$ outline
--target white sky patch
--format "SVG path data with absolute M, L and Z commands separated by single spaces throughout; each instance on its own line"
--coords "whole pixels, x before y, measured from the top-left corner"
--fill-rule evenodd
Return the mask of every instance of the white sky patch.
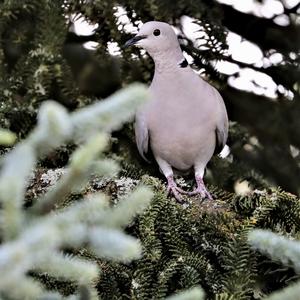
M 84 48 L 91 50 L 96 50 L 96 49 L 99 44 L 99 43 L 92 41 L 88 41 L 90 42 L 87 42 L 83 44 Z
M 229 46 L 228 53 L 234 59 L 241 62 L 252 64 L 260 62 L 262 66 L 262 63 L 263 54 L 259 47 L 252 43 L 248 41 L 242 40 L 241 36 L 238 35 L 232 32 L 228 32 L 227 41 Z M 200 40 L 207 35 L 202 31 L 198 31 L 201 29 L 200 26 L 194 23 L 192 18 L 185 16 L 182 19 L 184 33 L 189 39 L 193 40 L 197 39 L 196 46 L 202 45 L 205 41 L 204 39 Z M 228 63 L 227 66 L 231 66 Z
M 214 67 L 220 72 L 227 75 L 232 75 L 238 73 L 240 69 L 238 65 L 230 62 L 224 61 L 220 60 L 222 61 L 215 61 L 214 63 Z
M 255 64 L 256 67 L 260 67 L 267 68 L 273 65 L 274 66 L 280 65 L 283 61 L 283 55 L 280 53 L 277 52 L 270 54 L 269 57 L 264 57 L 261 65 L 259 64 Z
M 253 69 L 249 69 L 251 72 L 252 77 L 253 75 L 253 81 L 258 85 L 265 89 L 272 88 L 270 89 L 275 90 L 277 87 L 277 85 L 270 76 L 264 73 L 252 70 Z M 249 76 L 250 78 L 250 73 Z
M 121 50 L 117 42 L 108 42 L 107 46 L 109 54 L 113 56 L 120 56 L 121 54 Z
M 269 59 L 272 64 L 272 65 L 276 65 L 280 64 L 283 60 L 283 55 L 280 53 L 276 53 L 278 52 L 271 54 L 269 57 Z
M 289 55 L 290 58 L 294 60 L 298 57 L 297 56 L 296 53 L 292 52 L 290 52 Z
M 278 91 L 284 95 L 287 99 L 292 100 L 293 100 L 294 96 L 294 94 L 290 91 L 284 88 L 284 86 L 280 85 L 278 85 Z
M 299 0 L 282 0 L 282 1 L 287 8 L 291 8 L 295 6 L 299 3 Z
M 262 60 L 263 56 L 263 54 L 259 47 L 252 43 L 248 41 L 242 40 L 241 36 L 238 35 L 232 32 L 229 32 L 227 38 L 228 46 L 229 44 L 228 54 L 232 56 L 233 59 L 242 62 L 252 64 L 256 63 Z
M 73 28 L 70 28 L 78 35 L 87 36 L 92 35 L 94 31 L 98 28 L 98 24 L 91 24 L 86 21 L 86 19 L 82 16 L 73 16 L 71 17 L 75 20 L 73 24 Z M 98 43 L 94 41 L 90 41 L 83 44 L 83 46 L 87 49 L 91 50 L 95 50 L 99 44 L 100 43 Z
M 118 23 L 119 27 L 118 29 L 122 29 L 127 33 L 129 33 L 136 34 L 138 30 L 137 29 L 132 23 L 128 17 L 127 14 L 126 10 L 120 6 L 118 6 L 115 8 L 116 10 L 114 14 L 118 19 Z M 140 22 L 139 21 L 138 26 L 139 28 L 142 24 L 142 22 Z
M 284 6 L 288 8 L 292 8 L 299 3 L 299 0 L 263 0 L 261 4 L 255 0 L 217 0 L 218 2 L 229 5 L 233 6 L 237 10 L 246 13 L 251 13 L 257 16 L 267 18 L 272 18 L 278 15 L 283 14 L 284 10 Z
M 238 76 L 237 78 L 233 77 L 229 77 L 228 83 L 232 86 L 238 89 L 243 90 L 250 92 L 254 89 L 255 86 L 254 86 L 253 82 L 249 82 L 249 78 L 245 78 L 244 76 Z
M 232 4 L 234 8 L 240 11 L 245 13 L 249 13 L 253 11 L 254 5 L 254 0 L 244 0 L 240 1 L 232 1 Z
M 205 33 L 200 31 L 201 27 L 197 24 L 194 23 L 195 19 L 192 18 L 187 16 L 183 16 L 181 19 L 181 21 L 183 25 L 183 32 L 186 36 L 188 38 L 192 40 L 206 36 L 205 35 Z
M 259 13 L 264 17 L 267 18 L 271 18 L 277 15 L 283 14 L 284 12 L 284 7 L 282 3 L 278 0 L 264 0 L 262 4 L 258 9 Z
M 194 60 L 193 57 L 188 54 L 184 51 L 183 54 L 188 63 L 188 64 L 192 64 Z
M 283 14 L 281 15 L 276 16 L 273 20 L 275 24 L 276 23 L 277 25 L 284 26 L 288 26 L 290 23 L 289 17 L 286 15 Z
M 194 23 L 194 19 L 187 16 L 183 16 L 181 19 L 181 21 L 183 25 L 183 32 L 186 36 L 189 39 L 193 40 L 195 44 L 196 47 L 200 49 L 204 49 L 203 45 L 206 44 L 206 40 L 205 39 L 207 36 L 207 34 L 203 31 L 199 25 Z
M 245 90 L 259 95 L 263 95 L 275 99 L 277 96 L 276 92 L 278 87 L 271 77 L 261 72 L 248 68 L 241 69 L 237 78 L 233 77 L 229 77 L 228 83 L 234 87 L 241 90 Z
M 87 36 L 93 34 L 94 30 L 98 28 L 98 24 L 92 24 L 88 23 L 84 17 L 82 16 L 78 18 L 76 16 L 76 21 L 72 24 L 74 24 L 74 28 L 73 29 L 76 34 L 79 35 Z M 74 15 L 73 18 L 75 18 Z

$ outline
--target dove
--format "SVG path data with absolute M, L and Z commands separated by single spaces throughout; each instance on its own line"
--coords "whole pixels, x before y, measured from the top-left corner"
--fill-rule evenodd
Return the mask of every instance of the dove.
M 228 118 L 226 108 L 222 97 L 214 87 L 204 80 L 190 67 L 182 52 L 176 33 L 170 25 L 163 22 L 151 21 L 142 25 L 138 33 L 132 38 L 126 42 L 125 47 L 133 45 L 145 49 L 154 61 L 155 69 L 153 78 L 149 89 L 150 99 L 137 111 L 135 121 L 135 138 L 140 155 L 147 161 L 147 153 L 151 150 L 158 165 L 167 180 L 167 192 L 173 194 L 178 201 L 182 202 L 182 194 L 194 195 L 198 194 L 203 198 L 213 199 L 211 195 L 205 186 L 203 179 L 206 166 L 214 154 L 220 153 L 226 143 L 228 132 Z M 174 179 L 174 173 L 179 172 L 185 173 L 193 170 L 195 175 L 196 187 L 194 191 L 190 192 L 185 191 L 178 187 Z

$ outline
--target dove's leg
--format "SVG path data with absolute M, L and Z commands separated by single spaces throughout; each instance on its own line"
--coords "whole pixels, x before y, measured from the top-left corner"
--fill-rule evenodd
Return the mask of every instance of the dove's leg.
M 182 202 L 182 199 L 180 193 L 187 193 L 180 188 L 179 188 L 174 180 L 173 172 L 172 168 L 167 162 L 162 159 L 158 157 L 155 157 L 156 160 L 159 166 L 161 171 L 164 175 L 166 178 L 168 183 L 167 188 L 168 194 L 173 194 L 176 200 L 180 202 Z
M 197 184 L 197 188 L 193 191 L 188 193 L 189 195 L 193 195 L 200 194 L 201 198 L 208 198 L 209 200 L 213 200 L 212 196 L 211 195 L 206 188 L 204 182 L 203 183 L 204 168 L 202 167 L 195 167 L 195 179 Z

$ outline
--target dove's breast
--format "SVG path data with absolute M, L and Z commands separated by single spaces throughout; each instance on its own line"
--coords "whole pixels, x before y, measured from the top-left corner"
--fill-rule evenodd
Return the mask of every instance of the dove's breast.
M 159 81 L 161 86 L 157 86 L 154 81 L 150 88 L 151 99 L 145 107 L 145 111 L 150 139 L 150 145 L 154 155 L 166 161 L 172 166 L 180 170 L 188 170 L 196 164 L 207 164 L 214 152 L 216 139 L 215 131 L 216 127 L 216 106 L 219 103 L 213 99 L 213 88 L 208 84 L 196 76 L 192 75 L 190 79 L 183 82 L 180 77 L 174 78 L 173 81 L 168 81 L 163 85 L 161 77 Z

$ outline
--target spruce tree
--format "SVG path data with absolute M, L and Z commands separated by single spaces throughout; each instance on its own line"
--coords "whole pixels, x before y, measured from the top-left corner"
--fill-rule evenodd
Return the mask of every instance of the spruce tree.
M 1 220 L 1 234 L 0 255 L 8 253 L 12 242 L 29 241 L 20 233 L 25 220 L 35 222 L 38 215 L 41 226 L 53 228 L 59 218 L 60 209 L 69 214 L 71 225 L 77 224 L 71 218 L 72 207 L 81 199 L 100 191 L 110 195 L 110 209 L 127 209 L 122 203 L 138 183 L 149 185 L 155 193 L 149 208 L 134 220 L 128 215 L 126 222 L 118 221 L 122 213 L 118 212 L 116 222 L 121 230 L 131 221 L 125 231 L 141 241 L 142 252 L 141 259 L 131 263 L 108 260 L 93 254 L 82 244 L 63 249 L 63 255 L 75 255 L 73 262 L 66 257 L 52 256 L 52 260 L 60 260 L 72 267 L 92 268 L 92 275 L 82 285 L 78 285 L 78 274 L 64 275 L 62 271 L 48 265 L 40 268 L 26 267 L 21 272 L 24 284 L 17 289 L 0 275 L 0 298 L 20 299 L 27 283 L 37 295 L 42 295 L 44 290 L 60 292 L 51 295 L 56 297 L 77 295 L 80 299 L 99 296 L 103 299 L 163 299 L 184 290 L 192 290 L 177 297 L 204 297 L 201 289 L 190 289 L 200 285 L 205 292 L 207 299 L 260 299 L 299 279 L 296 245 L 289 240 L 299 238 L 300 214 L 299 204 L 300 154 L 300 123 L 299 56 L 300 38 L 299 15 L 300 3 L 291 6 L 285 0 L 275 1 L 281 8 L 280 14 L 267 17 L 250 12 L 242 12 L 229 5 L 213 0 L 80 1 L 76 0 L 55 1 L 43 0 L 2 0 L 0 4 L 0 136 L 2 154 L 8 153 L 2 161 L 0 186 Z M 124 49 L 123 44 L 133 35 L 119 16 L 120 12 L 126 14 L 131 27 L 137 29 L 140 23 L 155 20 L 168 22 L 176 28 L 182 48 L 189 57 L 193 68 L 220 91 L 226 103 L 230 121 L 229 145 L 232 153 L 225 160 L 214 156 L 205 175 L 215 202 L 201 202 L 195 197 L 186 198 L 186 205 L 180 205 L 168 198 L 157 165 L 148 165 L 141 160 L 135 146 L 132 124 L 128 122 L 121 130 L 119 125 L 131 115 L 108 105 L 106 115 L 89 123 L 87 119 L 98 114 L 90 109 L 118 90 L 136 81 L 147 84 L 151 81 L 154 65 L 150 57 L 137 49 Z M 102 164 L 95 158 L 95 167 L 77 181 L 72 171 L 72 152 L 87 139 L 76 133 L 95 133 L 96 129 L 106 133 L 114 130 L 107 149 L 100 149 L 107 158 Z M 277 86 L 273 98 L 251 91 L 237 89 L 230 84 L 232 77 L 239 77 L 239 71 L 228 76 L 215 68 L 218 61 L 233 63 L 241 70 L 249 69 L 270 76 Z M 228 54 L 228 35 L 230 31 L 259 47 L 264 64 L 241 62 Z M 64 118 L 73 120 L 68 130 L 55 122 L 40 136 L 36 128 L 48 115 L 39 118 L 49 103 L 55 107 L 58 103 Z M 199 27 L 199 40 L 190 39 L 184 29 L 184 20 L 188 16 Z M 80 18 L 97 28 L 89 35 L 79 35 L 74 30 L 74 23 Z M 293 297 L 300 287 L 296 283 L 269 298 Z M 119 177 L 105 177 L 114 160 L 120 164 Z M 107 47 L 112 42 L 119 47 L 119 55 L 112 57 Z M 18 194 L 11 196 L 9 185 L 15 178 L 18 183 Z M 249 184 L 246 193 L 240 193 L 237 187 L 241 182 Z M 88 176 L 89 172 L 102 170 L 103 179 Z M 0 269 L 14 271 L 17 265 L 0 265 Z M 91 41 L 98 43 L 94 50 L 86 48 L 84 44 Z M 252 230 L 257 228 L 270 230 L 285 237 L 280 237 L 269 232 Z M 46 218 L 53 209 L 58 215 L 56 219 Z M 273 251 L 274 247 L 286 248 L 288 253 Z M 277 63 L 271 63 L 275 54 L 283 59 Z M 96 222 L 91 215 L 91 220 L 80 225 L 89 226 Z M 25 181 L 34 165 L 32 181 Z M 53 247 L 56 252 L 62 243 L 56 240 Z M 47 189 L 61 176 L 52 191 Z M 180 182 L 191 188 L 189 179 Z M 17 168 L 10 168 L 9 156 Z M 92 263 L 83 266 L 80 258 Z M 102 270 L 96 275 L 95 264 Z M 263 1 L 255 0 L 256 5 L 262 5 Z M 20 146 L 10 147 L 17 140 Z M 68 186 L 68 192 L 63 194 L 64 186 Z M 93 153 L 87 151 L 89 157 L 93 160 Z M 35 136 L 44 137 L 41 143 Z M 34 257 L 28 249 L 29 258 Z M 55 174 L 55 180 L 48 174 Z M 23 157 L 29 161 L 27 166 Z

